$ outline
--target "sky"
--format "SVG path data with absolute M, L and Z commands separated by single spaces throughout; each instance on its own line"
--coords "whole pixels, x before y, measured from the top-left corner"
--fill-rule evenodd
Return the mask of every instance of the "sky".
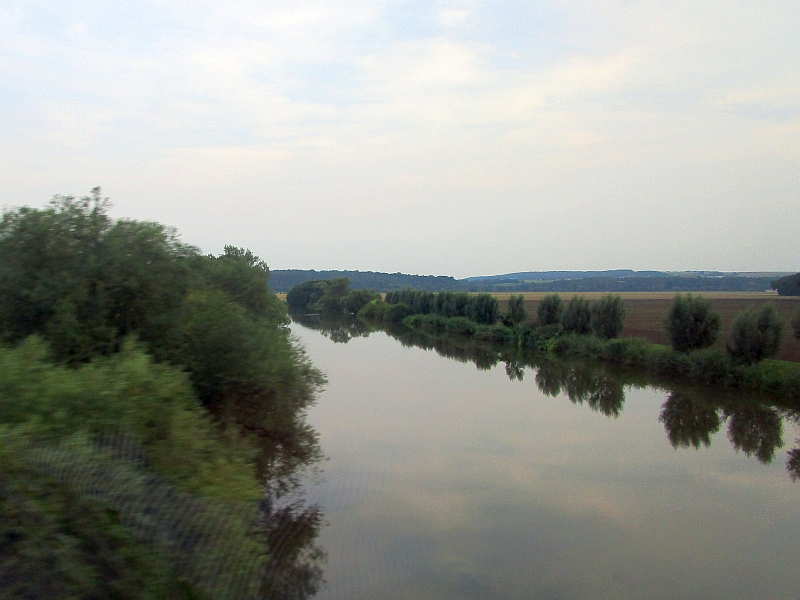
M 112 216 L 156 221 L 177 227 L 183 241 L 215 254 L 227 244 L 251 248 L 274 269 L 355 269 L 462 277 L 532 270 L 657 269 L 661 270 L 800 271 L 800 9 L 796 0 L 722 1 L 551 0 L 547 2 L 355 0 L 342 1 L 4 0 L 0 6 L 0 204 L 44 206 L 54 194 L 83 196 L 96 185 L 112 200 Z

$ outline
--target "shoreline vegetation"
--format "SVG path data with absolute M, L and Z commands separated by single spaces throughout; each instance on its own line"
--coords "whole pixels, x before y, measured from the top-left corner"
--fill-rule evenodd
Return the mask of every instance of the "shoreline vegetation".
M 609 418 L 617 418 L 623 412 L 627 389 L 661 389 L 666 395 L 659 417 L 669 441 L 675 449 L 709 447 L 713 436 L 725 426 L 728 439 L 735 449 L 765 464 L 771 463 L 784 445 L 783 419 L 796 423 L 800 422 L 800 408 L 796 401 L 737 389 L 695 384 L 671 377 L 660 377 L 642 371 L 592 359 L 559 357 L 529 349 L 463 336 L 409 328 L 402 324 L 384 324 L 380 327 L 368 323 L 352 314 L 329 315 L 291 313 L 293 321 L 304 327 L 316 330 L 335 343 L 347 343 L 353 338 L 367 337 L 377 331 L 382 331 L 405 347 L 414 347 L 436 352 L 439 356 L 464 363 L 472 363 L 479 370 L 491 370 L 503 362 L 506 375 L 512 381 L 525 379 L 532 370 L 536 387 L 546 396 L 554 398 L 562 394 L 572 403 L 584 406 Z M 800 481 L 800 440 L 795 440 L 795 447 L 786 450 L 786 469 L 792 481 Z
M 180 242 L 175 231 L 157 223 L 110 219 L 107 202 L 96 188 L 87 198 L 57 197 L 44 209 L 24 207 L 4 211 L 0 225 L 0 538 L 0 579 L 9 598 L 307 598 L 321 585 L 323 555 L 315 542 L 323 519 L 320 510 L 296 497 L 299 473 L 322 457 L 316 433 L 304 419 L 325 380 L 292 337 L 285 307 L 268 286 L 269 268 L 248 250 L 227 245 L 222 256 L 205 255 Z
M 607 294 L 594 301 L 576 295 L 566 304 L 557 293 L 545 296 L 539 305 L 535 321 L 528 320 L 519 296 L 512 295 L 503 314 L 497 299 L 489 293 L 437 292 L 411 289 L 387 292 L 385 296 L 366 290 L 350 290 L 346 278 L 330 281 L 311 281 L 294 288 L 286 296 L 290 311 L 318 312 L 324 315 L 351 313 L 373 328 L 402 327 L 436 336 L 455 336 L 501 346 L 509 350 L 523 350 L 554 358 L 595 360 L 626 369 L 638 370 L 655 377 L 684 381 L 693 384 L 766 394 L 793 402 L 800 400 L 800 364 L 769 359 L 776 354 L 783 334 L 800 336 L 800 309 L 796 312 L 788 328 L 770 305 L 746 311 L 734 323 L 734 338 L 724 351 L 711 347 L 719 329 L 719 318 L 701 297 L 677 295 L 673 304 L 689 299 L 688 313 L 675 317 L 697 328 L 698 310 L 711 320 L 713 331 L 695 332 L 698 341 L 668 345 L 656 344 L 640 338 L 620 338 L 625 316 L 619 295 Z

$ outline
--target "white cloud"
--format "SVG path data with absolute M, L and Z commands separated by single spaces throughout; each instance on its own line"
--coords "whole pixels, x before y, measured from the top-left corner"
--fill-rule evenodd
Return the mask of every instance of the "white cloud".
M 0 9 L 0 183 L 0 203 L 39 202 L 57 192 L 81 193 L 99 182 L 130 216 L 167 220 L 181 228 L 189 241 L 217 249 L 234 234 L 251 240 L 257 251 L 281 267 L 356 268 L 470 274 L 541 268 L 653 268 L 790 269 L 800 250 L 800 206 L 796 204 L 800 118 L 800 29 L 788 19 L 791 2 L 765 2 L 754 8 L 713 3 L 604 2 L 512 3 L 317 2 L 139 3 L 128 9 L 101 0 L 71 4 L 12 2 Z M 764 218 L 759 225 L 735 214 L 709 210 L 687 227 L 681 220 L 701 203 L 724 211 L 723 197 L 736 204 L 739 215 L 756 206 Z M 723 253 L 701 233 L 724 227 L 743 230 Z M 270 214 L 288 215 L 286 206 L 305 215 L 288 233 L 272 227 Z M 231 225 L 202 221 L 223 198 Z M 370 248 L 380 239 L 395 239 L 391 247 L 361 251 L 356 231 Z M 437 252 L 464 239 L 472 240 L 463 253 Z M 169 198 L 164 202 L 133 202 L 141 194 Z M 549 252 L 531 251 L 532 233 Z M 262 240 L 280 237 L 280 247 Z M 207 202 L 202 211 L 185 208 Z M 609 249 L 608 235 L 619 241 Z

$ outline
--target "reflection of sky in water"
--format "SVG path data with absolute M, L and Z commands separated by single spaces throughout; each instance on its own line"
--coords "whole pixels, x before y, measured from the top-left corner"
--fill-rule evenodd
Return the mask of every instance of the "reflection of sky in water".
M 296 326 L 314 363 L 328 373 L 329 385 L 310 415 L 329 460 L 324 464 L 325 480 L 311 495 L 325 507 L 326 526 L 320 540 L 329 555 L 325 576 L 328 583 L 320 599 L 394 598 L 796 598 L 800 587 L 796 558 L 800 552 L 800 485 L 792 483 L 785 470 L 785 450 L 777 451 L 774 462 L 766 466 L 735 451 L 722 430 L 712 438 L 711 448 L 673 450 L 658 417 L 666 393 L 628 389 L 620 418 L 612 419 L 566 399 L 542 396 L 529 370 L 523 382 L 509 382 L 502 364 L 488 373 L 417 348 L 406 348 L 381 333 L 335 345 L 316 332 Z M 793 426 L 785 425 L 784 439 L 791 443 L 797 435 Z

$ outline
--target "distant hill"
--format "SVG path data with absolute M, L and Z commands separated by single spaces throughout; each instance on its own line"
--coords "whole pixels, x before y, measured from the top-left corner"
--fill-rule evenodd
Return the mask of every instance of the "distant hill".
M 465 291 L 514 292 L 529 291 L 552 292 L 625 292 L 672 291 L 677 292 L 726 291 L 756 292 L 770 290 L 771 282 L 782 273 L 748 273 L 744 274 L 707 271 L 698 271 L 674 273 L 655 271 L 614 270 L 606 271 L 563 271 L 525 272 L 479 277 L 472 277 L 458 280 L 448 276 L 427 276 L 392 273 L 351 271 L 271 270 L 270 285 L 275 292 L 287 292 L 297 284 L 316 279 L 326 280 L 346 276 L 354 289 L 368 288 L 381 292 L 410 287 L 432 291 Z
M 662 277 L 670 275 L 670 273 L 657 271 L 610 270 L 609 270 L 604 271 L 555 271 L 521 272 L 489 276 L 478 276 L 466 278 L 460 281 L 516 280 L 525 281 L 551 281 L 568 279 L 603 278 L 654 277 Z
M 412 288 L 432 291 L 455 290 L 462 289 L 455 278 L 447 276 L 427 276 L 393 273 L 350 271 L 281 270 L 270 271 L 270 287 L 276 292 L 287 292 L 296 285 L 313 280 L 327 280 L 346 276 L 351 282 L 351 288 L 356 289 L 367 288 L 382 292 L 395 289 Z

